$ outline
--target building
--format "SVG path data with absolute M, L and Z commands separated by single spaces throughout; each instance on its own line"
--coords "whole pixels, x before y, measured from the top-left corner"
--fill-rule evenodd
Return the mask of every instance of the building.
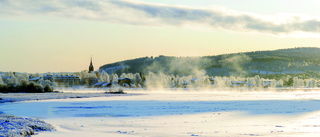
M 69 83 L 67 82 L 76 83 L 74 84 L 80 83 L 80 79 L 79 76 L 67 75 L 53 75 L 55 76 L 51 75 L 46 75 L 48 76 L 44 76 L 43 79 L 44 80 L 49 80 L 53 82 L 54 80 L 54 82 L 63 83 Z
M 94 68 L 92 62 L 92 58 L 91 56 L 91 60 L 89 68 L 89 73 L 94 71 Z
M 41 77 L 34 77 L 28 80 L 30 81 L 37 82 L 41 79 L 43 78 Z
M 231 81 L 231 86 L 234 87 L 243 87 L 248 83 L 245 81 Z

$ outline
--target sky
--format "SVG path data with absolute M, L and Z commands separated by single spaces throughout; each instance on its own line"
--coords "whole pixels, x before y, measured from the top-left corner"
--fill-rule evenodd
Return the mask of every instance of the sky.
M 320 0 L 310 0 L 306 1 L 296 0 L 181 0 L 59 0 L 44 1 L 40 0 L 25 0 L 21 1 L 9 0 L 0 0 L 0 71 L 26 72 L 30 73 L 59 72 L 76 72 L 88 69 L 91 55 L 95 71 L 102 65 L 119 61 L 149 56 L 155 57 L 160 55 L 181 57 L 188 56 L 202 56 L 262 50 L 270 50 L 299 47 L 320 47 L 320 4 Z

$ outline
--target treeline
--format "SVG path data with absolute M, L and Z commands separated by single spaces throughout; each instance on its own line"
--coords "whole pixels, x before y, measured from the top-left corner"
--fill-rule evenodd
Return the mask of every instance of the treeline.
M 21 73 L 9 72 L 5 72 L 4 75 L 0 76 L 0 92 L 3 93 L 38 93 L 53 92 L 54 88 L 57 84 L 48 80 L 40 80 L 37 82 L 29 81 L 30 76 L 36 77 L 40 77 L 41 75 L 38 73 L 33 74 Z
M 28 82 L 24 80 L 23 80 L 19 83 L 21 84 L 16 84 L 16 85 L 12 83 L 4 84 L 0 84 L 0 92 L 3 93 L 38 93 L 53 92 L 53 87 L 48 84 L 47 83 L 44 87 L 39 84 L 37 84 L 33 82 Z

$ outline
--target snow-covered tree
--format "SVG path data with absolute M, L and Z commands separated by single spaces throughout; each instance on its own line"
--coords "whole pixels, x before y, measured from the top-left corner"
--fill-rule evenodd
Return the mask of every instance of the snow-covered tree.
M 310 79 L 306 81 L 308 87 L 310 88 L 314 88 L 318 85 L 316 85 L 316 81 L 314 79 Z
M 23 73 L 21 74 L 27 81 L 29 78 L 29 74 L 27 73 Z
M 37 81 L 38 86 L 39 85 L 43 85 L 44 80 L 42 79 L 41 79 Z
M 97 78 L 97 76 L 94 72 L 90 72 L 89 74 L 88 72 L 88 77 L 86 78 Z
M 3 79 L 2 81 L 2 76 L 0 76 L 0 84 L 4 84 Z
M 294 77 L 293 80 L 293 87 L 304 87 L 304 81 L 303 80 L 298 78 L 299 77 Z
M 277 87 L 283 87 L 284 82 L 283 81 L 281 78 L 277 83 Z
M 139 73 L 136 73 L 134 78 L 134 82 L 136 86 L 137 85 L 141 82 L 141 78 Z
M 35 73 L 34 76 L 35 77 L 39 77 L 42 76 L 38 73 Z
M 102 78 L 103 81 L 110 82 L 110 79 L 108 74 L 103 70 L 102 70 L 100 78 Z
M 50 80 L 45 80 L 40 84 L 44 87 L 47 83 L 48 84 L 51 86 L 52 84 Z
M 271 88 L 275 88 L 277 85 L 277 84 L 276 80 L 271 80 L 270 86 Z
M 101 75 L 99 79 L 98 77 L 98 82 L 100 83 L 104 81 L 104 80 Z
M 120 78 L 128 78 L 126 74 L 124 73 L 123 72 L 120 76 Z
M 6 82 L 14 85 L 18 85 L 19 83 L 18 79 L 15 77 L 13 77 L 7 80 L 9 82 Z
M 100 78 L 101 75 L 99 71 L 98 71 L 96 72 L 95 73 L 95 74 L 97 78 Z
M 262 87 L 261 81 L 259 75 L 257 75 L 254 77 L 255 83 L 255 87 Z
M 112 83 L 117 83 L 118 81 L 118 75 L 117 74 L 113 74 L 112 77 Z
M 256 82 L 254 78 L 250 77 L 251 78 L 247 78 L 247 82 L 248 86 L 256 86 Z
M 14 73 L 10 71 L 11 72 L 5 72 L 4 76 L 9 77 L 15 77 Z
M 21 80 L 28 80 L 28 76 L 27 78 L 24 74 L 16 74 L 16 77 L 19 83 Z

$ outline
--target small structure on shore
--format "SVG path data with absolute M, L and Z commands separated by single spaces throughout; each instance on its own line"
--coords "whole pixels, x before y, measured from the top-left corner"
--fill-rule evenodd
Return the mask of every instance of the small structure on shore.
M 118 81 L 118 85 L 126 87 L 130 87 L 133 80 L 129 78 L 119 78 Z
M 242 87 L 246 85 L 248 83 L 245 81 L 231 81 L 231 86 L 234 87 Z

